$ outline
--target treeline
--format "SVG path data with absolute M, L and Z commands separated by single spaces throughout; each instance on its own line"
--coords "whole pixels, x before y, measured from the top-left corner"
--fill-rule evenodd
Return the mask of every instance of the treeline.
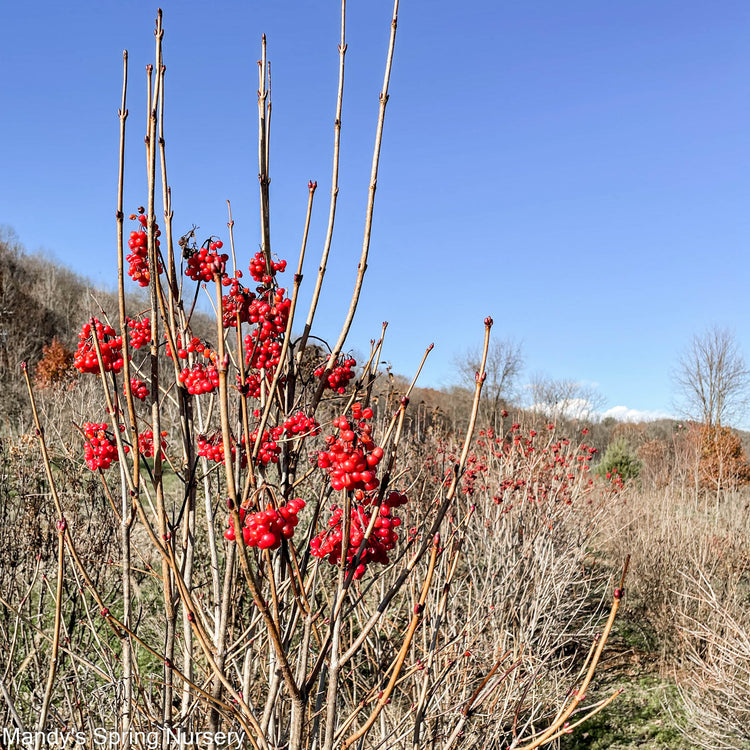
M 39 254 L 29 254 L 11 234 L 0 236 L 0 431 L 25 431 L 29 423 L 28 400 L 21 367 L 26 362 L 32 375 L 39 373 L 38 364 L 46 357 L 48 368 L 67 367 L 73 376 L 72 353 L 76 348 L 78 331 L 91 315 L 117 320 L 115 293 L 93 287 L 90 280 Z M 636 478 L 646 486 L 662 487 L 678 478 L 680 485 L 707 488 L 745 483 L 750 477 L 746 458 L 749 434 L 722 428 L 703 428 L 693 423 L 663 420 L 637 424 L 622 423 L 610 418 L 598 421 L 589 418 L 565 419 L 558 414 L 553 417 L 541 410 L 523 410 L 511 401 L 503 399 L 499 390 L 490 388 L 480 404 L 479 425 L 503 436 L 517 419 L 542 431 L 550 419 L 573 438 L 586 429 L 586 441 L 597 450 L 605 470 L 617 471 L 625 479 Z M 445 389 L 416 388 L 412 391 L 405 429 L 415 440 L 430 440 L 436 436 L 459 436 L 468 426 L 472 397 L 471 388 L 455 385 Z M 392 413 L 409 386 L 409 380 L 388 370 L 373 384 L 373 404 L 383 415 Z M 194 316 L 193 328 L 210 340 L 216 336 L 210 320 L 198 313 Z M 132 310 L 147 304 L 133 292 L 130 306 Z M 559 405 L 559 387 L 547 399 L 551 408 Z M 323 348 L 311 353 L 313 362 L 326 359 Z

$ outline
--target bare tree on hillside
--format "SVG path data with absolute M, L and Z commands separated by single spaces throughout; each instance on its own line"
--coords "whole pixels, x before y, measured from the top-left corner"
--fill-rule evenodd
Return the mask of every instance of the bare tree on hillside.
M 605 400 L 594 386 L 570 379 L 554 379 L 545 375 L 537 374 L 532 379 L 529 386 L 531 409 L 540 412 L 550 419 L 555 420 L 559 419 L 596 420 Z
M 701 335 L 695 335 L 681 357 L 673 376 L 680 400 L 680 406 L 685 415 L 711 427 L 721 426 L 723 422 L 741 417 L 748 404 L 748 386 L 750 382 L 750 372 L 738 348 L 734 335 L 729 330 L 712 327 Z
M 488 423 L 497 429 L 496 421 L 502 406 L 513 399 L 518 377 L 523 369 L 524 361 L 521 343 L 508 338 L 493 340 L 490 346 L 485 369 L 486 377 L 483 388 L 483 406 Z M 473 389 L 482 354 L 479 349 L 471 349 L 455 361 L 464 384 L 468 389 Z

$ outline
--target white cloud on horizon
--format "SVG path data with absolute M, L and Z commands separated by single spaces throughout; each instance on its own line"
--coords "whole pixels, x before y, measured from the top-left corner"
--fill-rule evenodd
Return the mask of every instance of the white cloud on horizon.
M 653 421 L 661 419 L 677 419 L 673 416 L 664 412 L 649 410 L 638 410 L 621 405 L 610 408 L 600 414 L 602 419 L 610 417 L 622 422 L 642 422 Z
M 561 417 L 580 420 L 595 419 L 599 415 L 595 412 L 591 403 L 588 399 L 580 398 L 570 398 L 553 405 L 547 404 L 531 404 L 530 410 L 545 414 L 554 419 Z
M 546 404 L 531 404 L 530 410 L 545 414 L 552 418 L 562 417 L 570 419 L 598 421 L 610 417 L 620 422 L 629 422 L 634 423 L 654 421 L 662 419 L 679 419 L 673 415 L 665 412 L 653 410 L 641 410 L 619 405 L 600 412 L 594 409 L 590 401 L 580 398 L 566 400 L 553 406 Z

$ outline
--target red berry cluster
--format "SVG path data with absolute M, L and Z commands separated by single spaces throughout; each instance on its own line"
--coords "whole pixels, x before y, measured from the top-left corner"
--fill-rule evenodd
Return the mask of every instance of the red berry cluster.
M 223 276 L 228 256 L 227 254 L 219 254 L 218 251 L 223 247 L 223 243 L 219 240 L 208 243 L 208 247 L 204 246 L 196 251 L 185 250 L 187 261 L 187 266 L 185 272 L 188 277 L 196 281 L 203 281 L 208 282 L 212 280 L 215 274 Z
M 235 278 L 225 278 L 222 283 L 227 282 L 225 285 L 230 286 L 228 294 L 223 296 L 222 301 L 222 306 L 223 324 L 224 328 L 236 327 L 238 316 L 241 323 L 250 323 L 250 309 L 252 304 L 256 298 L 255 294 L 243 286 L 239 281 L 242 275 L 242 271 L 238 270 L 235 273 Z
M 266 285 L 270 285 L 276 272 L 284 272 L 286 267 L 286 260 L 281 260 L 277 262 L 271 261 L 271 275 L 266 274 L 266 262 L 262 251 L 255 254 L 250 263 L 249 269 L 252 276 L 255 281 Z
M 298 411 L 297 413 L 291 416 L 284 421 L 283 426 L 285 432 L 288 437 L 300 435 L 308 435 L 315 436 L 319 434 L 319 426 L 314 417 L 307 417 L 302 411 Z
M 285 288 L 276 288 L 273 297 L 273 305 L 263 298 L 254 300 L 249 309 L 249 322 L 253 324 L 257 323 L 262 332 L 258 337 L 262 340 L 276 334 L 281 334 L 285 332 L 291 300 L 285 296 Z
M 193 337 L 184 348 L 182 340 L 178 338 L 177 345 L 177 356 L 182 359 L 187 359 L 190 353 L 197 353 L 208 359 L 208 363 L 195 363 L 191 366 L 183 369 L 178 376 L 178 380 L 185 385 L 190 394 L 195 395 L 213 392 L 219 385 L 218 371 L 215 364 L 216 355 L 207 344 L 203 343 L 198 337 Z M 167 355 L 171 357 L 171 349 L 167 342 Z
M 391 491 L 385 498 L 383 504 L 390 508 L 399 507 L 404 505 L 408 502 L 408 498 L 405 493 L 400 493 L 397 491 Z
M 610 472 L 606 472 L 606 479 L 610 482 L 612 494 L 616 494 L 624 489 L 624 481 L 619 473 L 615 468 Z
M 131 215 L 131 219 L 137 219 L 141 225 L 140 229 L 131 231 L 128 245 L 132 252 L 125 258 L 129 264 L 128 275 L 142 287 L 148 286 L 150 278 L 148 264 L 148 237 L 146 229 L 147 217 L 142 213 L 137 216 Z M 157 225 L 155 225 L 155 237 L 159 237 L 161 233 Z M 163 269 L 162 264 L 158 260 L 158 273 L 162 273 Z M 156 243 L 157 249 L 160 243 L 157 238 Z
M 339 359 L 336 365 L 327 376 L 326 383 L 326 387 L 340 394 L 344 394 L 346 386 L 350 380 L 356 376 L 351 368 L 356 367 L 356 361 L 350 357 L 344 357 Z M 321 365 L 314 370 L 314 375 L 319 378 L 323 377 L 325 373 L 325 365 Z
M 305 501 L 299 498 L 294 498 L 275 510 L 270 504 L 266 510 L 248 514 L 244 509 L 240 509 L 239 513 L 242 524 L 243 539 L 247 546 L 275 550 L 280 546 L 282 539 L 291 539 L 298 522 L 298 514 L 305 506 Z M 236 540 L 233 520 L 230 517 L 229 526 L 224 536 L 231 541 Z
M 177 356 L 182 359 L 188 359 L 190 353 L 194 352 L 202 355 L 214 363 L 216 359 L 216 355 L 206 343 L 202 342 L 198 337 L 194 337 L 184 346 L 182 338 L 178 336 L 177 341 Z M 172 357 L 172 351 L 168 340 L 165 333 L 166 345 L 166 356 Z
M 482 456 L 473 452 L 468 455 L 466 465 L 462 479 L 462 489 L 465 494 L 469 496 L 473 495 L 477 488 L 477 482 L 486 475 L 488 468 Z M 484 484 L 480 484 L 479 489 L 485 490 L 488 487 Z
M 351 508 L 349 544 L 347 552 L 347 565 L 350 569 L 362 543 L 366 544 L 353 574 L 354 579 L 362 578 L 368 563 L 389 564 L 388 552 L 394 548 L 398 540 L 396 529 L 401 525 L 401 518 L 392 514 L 390 507 L 384 502 L 378 511 L 370 538 L 364 543 L 365 533 L 371 521 L 373 511 L 360 504 Z M 316 557 L 327 558 L 330 564 L 337 565 L 341 561 L 343 530 L 342 526 L 343 512 L 342 508 L 334 508 L 328 523 L 329 528 L 312 539 L 310 543 L 311 554 Z
M 224 458 L 223 441 L 220 433 L 216 433 L 210 437 L 199 435 L 197 439 L 198 451 L 198 455 L 214 461 L 218 463 L 224 463 Z
M 284 430 L 284 426 L 275 426 L 268 430 L 264 430 L 261 440 L 261 444 L 258 455 L 259 462 L 266 466 L 269 463 L 277 463 L 281 451 L 281 447 L 276 441 L 283 436 Z M 250 443 L 254 444 L 258 436 L 258 431 L 256 430 L 250 434 Z
M 146 458 L 154 457 L 154 448 L 153 431 L 148 430 L 138 434 L 139 453 Z M 165 440 L 167 433 L 166 431 L 161 431 L 161 450 L 164 451 L 167 445 Z
M 286 290 L 275 285 L 274 279 L 277 273 L 286 270 L 286 260 L 272 261 L 268 270 L 263 253 L 258 252 L 250 262 L 250 271 L 254 280 L 261 283 L 253 293 L 241 286 L 236 278 L 242 275 L 237 271 L 235 278 L 225 280 L 226 285 L 230 287 L 229 294 L 224 297 L 224 310 L 223 323 L 225 327 L 236 327 L 238 317 L 241 322 L 250 324 L 253 328 L 244 340 L 245 350 L 245 363 L 248 368 L 244 386 L 241 390 L 243 395 L 259 398 L 263 380 L 270 382 L 280 361 L 283 338 L 288 323 L 291 301 L 285 297 Z
M 258 342 L 253 333 L 245 337 L 246 355 L 246 364 L 250 367 L 256 370 L 266 370 L 272 375 L 277 365 L 279 364 L 282 345 L 278 340 L 269 340 Z
M 87 441 L 84 447 L 84 458 L 89 469 L 93 471 L 109 468 L 113 461 L 118 461 L 118 453 L 116 445 L 107 433 L 107 423 L 84 423 L 83 431 Z M 128 447 L 124 446 L 125 453 L 129 451 Z
M 131 387 L 131 391 L 134 397 L 142 401 L 148 397 L 149 393 L 148 388 L 145 383 L 137 378 L 131 378 L 130 381 Z
M 185 385 L 188 392 L 193 395 L 197 395 L 213 392 L 219 385 L 219 380 L 218 371 L 215 365 L 205 365 L 201 363 L 196 363 L 192 367 L 183 369 L 178 376 L 178 380 Z
M 200 354 L 214 362 L 216 357 L 215 353 L 210 348 L 207 344 L 203 342 L 197 337 L 193 337 L 188 343 L 185 349 L 185 354 L 178 350 L 178 356 L 185 359 L 189 353 L 195 353 Z
M 239 375 L 237 377 L 237 388 L 243 396 L 259 399 L 261 395 L 261 385 L 262 379 L 260 373 L 250 372 L 246 377 L 244 387 L 241 383 Z M 268 386 L 273 378 L 267 376 L 265 377 Z
M 98 340 L 105 372 L 113 371 L 117 372 L 123 367 L 122 346 L 122 339 L 111 326 L 103 324 L 97 319 L 93 319 L 95 335 Z M 90 323 L 85 323 L 79 334 L 79 343 L 74 358 L 74 365 L 80 372 L 98 374 L 100 371 L 96 351 L 93 344 L 92 333 L 92 327 Z
M 363 409 L 360 403 L 355 403 L 352 407 L 352 416 L 357 422 L 351 425 L 344 415 L 333 420 L 333 426 L 339 429 L 338 437 L 329 434 L 325 439 L 329 449 L 318 454 L 318 466 L 326 471 L 331 478 L 331 486 L 336 490 L 357 490 L 372 491 L 378 488 L 379 482 L 376 476 L 376 469 L 383 456 L 383 449 L 375 444 L 371 436 L 372 426 L 366 421 L 372 418 L 374 412 L 368 407 Z
M 291 302 L 285 295 L 284 288 L 278 288 L 273 293 L 273 305 L 261 297 L 254 299 L 250 304 L 248 310 L 248 322 L 258 325 L 245 339 L 246 353 L 246 362 L 252 369 L 268 369 L 275 368 L 278 364 L 281 351 L 280 337 L 285 332 L 288 320 Z M 263 296 L 269 297 L 270 293 Z
M 259 398 L 264 374 L 272 378 L 280 360 L 283 336 L 287 328 L 291 302 L 286 296 L 286 289 L 276 287 L 275 275 L 286 270 L 286 260 L 272 261 L 268 268 L 263 253 L 256 253 L 250 264 L 250 271 L 254 280 L 261 284 L 254 293 L 241 285 L 242 272 L 238 270 L 231 277 L 225 271 L 228 255 L 219 253 L 223 244 L 219 241 L 208 241 L 199 249 L 187 246 L 188 239 L 181 241 L 184 256 L 187 260 L 186 274 L 192 279 L 208 281 L 220 274 L 222 285 L 228 287 L 228 292 L 222 298 L 222 323 L 225 328 L 237 327 L 238 322 L 250 324 L 253 328 L 244 340 L 246 352 L 245 363 L 248 369 L 244 385 L 239 388 L 243 395 Z M 206 380 L 199 368 L 195 392 L 206 392 Z M 178 356 L 185 359 L 191 348 L 178 343 Z M 208 381 L 211 382 L 212 368 L 207 367 Z M 183 370 L 181 378 L 188 379 L 190 373 Z M 210 359 L 215 363 L 215 354 L 211 353 Z M 167 354 L 171 356 L 168 346 Z
M 139 320 L 128 319 L 127 325 L 130 329 L 130 346 L 137 350 L 151 341 L 151 326 L 150 319 L 146 317 Z
M 197 436 L 198 455 L 214 461 L 218 463 L 224 463 L 224 455 L 222 433 L 219 430 L 209 437 L 202 435 Z M 233 460 L 236 455 L 236 447 L 235 442 L 232 438 L 231 445 L 231 453 Z M 242 455 L 242 465 L 246 465 L 246 458 L 243 450 Z M 243 448 L 244 450 L 244 437 L 243 439 Z

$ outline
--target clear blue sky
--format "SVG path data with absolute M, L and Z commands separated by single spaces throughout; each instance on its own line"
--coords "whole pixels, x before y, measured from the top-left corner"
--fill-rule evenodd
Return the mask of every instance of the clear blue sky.
M 453 357 L 481 339 L 483 317 L 493 315 L 495 335 L 523 341 L 528 375 L 538 372 L 597 384 L 608 405 L 670 413 L 672 394 L 669 372 L 692 335 L 713 324 L 733 328 L 744 354 L 750 355 L 748 308 L 750 206 L 750 3 L 685 0 L 486 2 L 402 0 L 377 199 L 370 268 L 350 347 L 364 352 L 384 319 L 390 323 L 386 353 L 398 373 L 411 374 L 427 344 L 436 342 L 422 384 L 439 386 L 455 382 Z M 226 236 L 226 199 L 232 199 L 238 244 L 247 259 L 258 243 L 256 98 L 260 34 L 267 32 L 273 79 L 272 242 L 275 253 L 296 262 L 309 178 L 319 182 L 306 278 L 312 286 L 327 215 L 336 82 L 339 2 L 206 2 L 164 0 L 165 56 L 167 67 L 167 147 L 177 233 L 199 224 L 202 234 Z M 30 252 L 41 249 L 101 284 L 114 280 L 116 162 L 122 49 L 130 50 L 129 145 L 126 213 L 144 202 L 144 67 L 152 58 L 155 3 L 94 1 L 5 3 L 0 11 L 3 40 L 0 50 L 0 224 L 10 225 Z M 318 332 L 334 338 L 349 300 L 361 239 L 374 129 L 392 3 L 388 0 L 350 2 L 339 218 Z

